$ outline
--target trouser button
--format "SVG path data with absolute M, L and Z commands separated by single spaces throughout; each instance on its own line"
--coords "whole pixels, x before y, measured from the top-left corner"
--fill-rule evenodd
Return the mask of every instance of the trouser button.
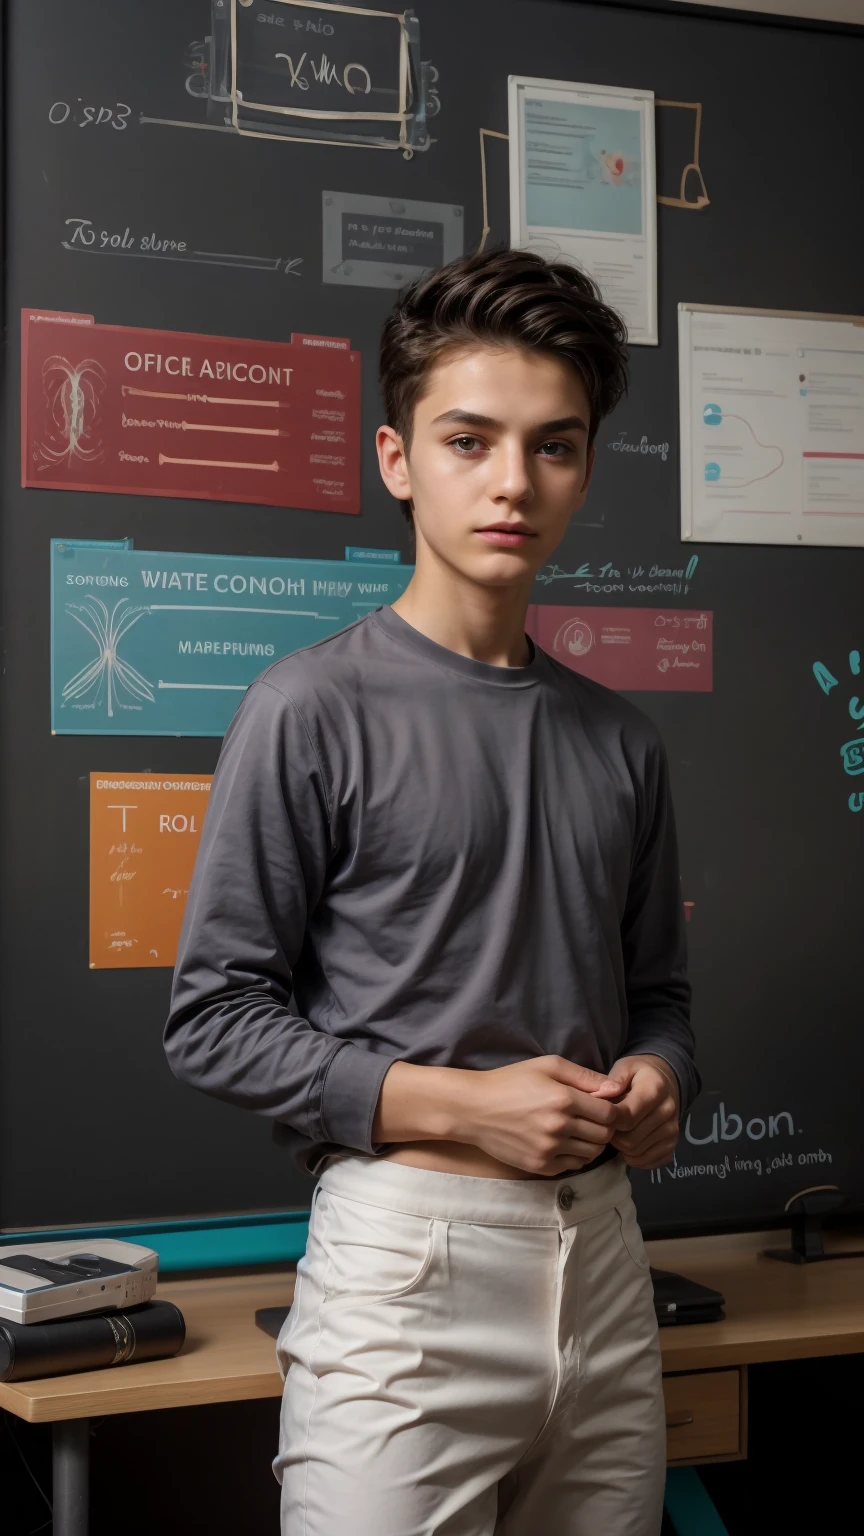
M 572 1206 L 574 1198 L 574 1192 L 570 1186 L 564 1186 L 558 1191 L 557 1202 L 559 1207 L 565 1211 L 569 1211 Z

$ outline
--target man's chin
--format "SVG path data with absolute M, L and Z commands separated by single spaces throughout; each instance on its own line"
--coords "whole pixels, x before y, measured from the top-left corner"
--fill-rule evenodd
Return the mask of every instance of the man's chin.
M 507 587 L 524 587 L 527 582 L 532 584 L 537 571 L 545 561 L 537 559 L 537 550 L 525 548 L 493 548 L 472 552 L 472 558 L 460 563 L 465 575 L 484 586 Z

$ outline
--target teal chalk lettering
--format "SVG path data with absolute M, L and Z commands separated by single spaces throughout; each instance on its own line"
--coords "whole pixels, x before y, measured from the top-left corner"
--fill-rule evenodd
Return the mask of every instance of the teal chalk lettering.
M 840 749 L 844 770 L 849 776 L 856 776 L 864 773 L 864 738 L 859 737 L 843 744 Z
M 825 694 L 829 696 L 831 688 L 838 686 L 838 681 L 820 661 L 813 664 L 813 673 L 819 685 Z

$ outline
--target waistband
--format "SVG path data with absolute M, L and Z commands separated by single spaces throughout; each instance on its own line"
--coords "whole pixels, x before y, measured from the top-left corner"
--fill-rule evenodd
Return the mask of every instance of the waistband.
M 372 1206 L 424 1217 L 486 1225 L 518 1227 L 557 1227 L 575 1225 L 614 1206 L 631 1195 L 627 1167 L 621 1155 L 576 1177 L 565 1175 L 552 1179 L 515 1179 L 473 1176 L 418 1168 L 360 1154 L 342 1157 L 324 1170 L 316 1187 Z

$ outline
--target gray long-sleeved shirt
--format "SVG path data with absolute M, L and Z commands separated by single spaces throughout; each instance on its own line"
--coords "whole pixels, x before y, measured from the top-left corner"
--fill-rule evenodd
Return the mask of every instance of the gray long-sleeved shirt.
M 701 1085 L 694 1065 L 679 868 L 665 754 L 657 730 L 641 712 L 612 692 L 568 670 L 535 646 L 528 666 L 507 669 L 467 658 L 431 641 L 386 606 L 339 633 L 274 663 L 248 690 L 226 735 L 213 783 L 179 946 L 165 1046 L 175 1076 L 198 1089 L 271 1117 L 300 1167 L 314 1176 L 331 1157 L 354 1151 L 380 1156 L 393 1144 L 372 1144 L 372 1125 L 382 1080 L 393 1060 L 483 1070 L 550 1053 L 604 1071 L 622 1054 L 655 1053 L 673 1066 L 685 1113 Z

